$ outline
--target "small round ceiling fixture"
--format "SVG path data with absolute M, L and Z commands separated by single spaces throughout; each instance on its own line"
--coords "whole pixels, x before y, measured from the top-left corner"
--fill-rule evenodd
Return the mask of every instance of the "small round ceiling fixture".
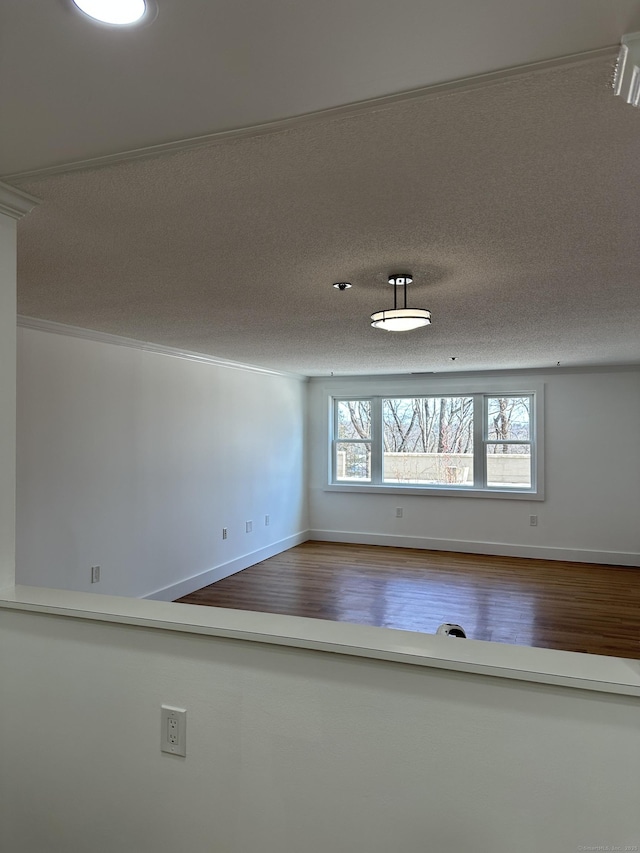
M 352 283 L 344 281 L 340 281 L 333 284 L 333 287 L 341 291 L 347 290 L 348 289 L 352 287 Z
M 410 274 L 392 274 L 388 276 L 388 283 L 393 286 L 404 286 L 413 283 L 413 276 Z
M 412 275 L 407 273 L 389 274 L 388 281 L 394 288 L 394 308 L 375 312 L 371 316 L 371 326 L 389 331 L 408 331 L 431 324 L 431 312 L 425 309 L 411 309 L 407 307 L 407 293 L 406 286 L 414 281 Z M 404 306 L 399 308 L 397 304 L 397 287 L 404 287 Z
M 73 0 L 74 5 L 86 15 L 99 22 L 119 26 L 125 26 L 140 22 L 145 16 L 148 10 L 146 0 Z

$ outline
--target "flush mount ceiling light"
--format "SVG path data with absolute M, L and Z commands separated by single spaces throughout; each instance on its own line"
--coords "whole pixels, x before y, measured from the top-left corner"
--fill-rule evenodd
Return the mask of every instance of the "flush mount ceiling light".
M 412 283 L 413 277 L 409 274 L 393 274 L 388 277 L 388 283 L 394 287 L 394 308 L 376 312 L 371 315 L 371 326 L 389 331 L 406 331 L 429 325 L 431 321 L 431 311 L 417 308 L 411 309 L 407 307 L 407 286 Z M 397 293 L 398 287 L 402 287 L 404 291 L 403 307 L 397 308 Z
M 148 14 L 148 5 L 146 0 L 73 0 L 74 5 L 85 14 L 98 22 L 119 26 L 124 26 L 141 22 Z
M 640 103 L 640 33 L 635 32 L 623 36 L 621 40 L 621 48 L 618 56 L 613 83 L 614 94 L 622 96 L 628 104 L 638 107 Z

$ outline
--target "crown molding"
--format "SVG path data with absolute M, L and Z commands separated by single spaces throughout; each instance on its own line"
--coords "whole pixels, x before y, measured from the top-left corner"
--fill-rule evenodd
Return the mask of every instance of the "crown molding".
M 624 373 L 640 373 L 640 362 L 623 362 L 610 364 L 593 364 L 558 366 L 551 364 L 547 366 L 535 366 L 520 368 L 480 368 L 476 370 L 446 370 L 387 374 L 357 374 L 313 375 L 308 378 L 311 385 L 321 385 L 331 388 L 341 385 L 353 387 L 367 384 L 378 385 L 385 382 L 406 383 L 419 383 L 423 380 L 438 386 L 459 382 L 479 380 L 485 381 L 500 380 L 510 377 L 528 379 L 548 377 L 558 375 Z M 529 390 L 528 386 L 521 386 L 521 390 Z
M 284 377 L 304 382 L 308 382 L 308 377 L 304 375 L 236 362 L 211 355 L 181 349 L 154 343 L 142 341 L 95 330 L 91 330 L 47 320 L 18 315 L 17 320 L 18 327 L 45 332 L 107 344 L 135 349 L 195 362 L 265 375 Z
M 29 213 L 32 209 L 40 203 L 40 200 L 26 193 L 0 182 L 0 213 L 17 220 Z
M 5 175 L 2 180 L 27 180 L 109 166 L 120 162 L 153 157 L 226 142 L 235 139 L 254 137 L 285 131 L 307 124 L 333 118 L 343 118 L 368 110 L 385 108 L 395 104 L 416 99 L 430 99 L 460 93 L 511 81 L 526 74 L 541 73 L 563 67 L 580 65 L 609 57 L 614 61 L 619 51 L 619 44 L 500 70 L 343 105 L 261 124 L 248 126 L 88 159 Z

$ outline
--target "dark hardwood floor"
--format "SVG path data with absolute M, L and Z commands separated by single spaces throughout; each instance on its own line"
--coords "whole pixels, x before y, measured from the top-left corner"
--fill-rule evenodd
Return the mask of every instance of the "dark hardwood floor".
M 515 644 L 640 659 L 640 568 L 601 565 L 310 541 L 182 598 L 179 602 L 309 617 L 433 633 L 443 621 L 462 625 L 469 638 Z

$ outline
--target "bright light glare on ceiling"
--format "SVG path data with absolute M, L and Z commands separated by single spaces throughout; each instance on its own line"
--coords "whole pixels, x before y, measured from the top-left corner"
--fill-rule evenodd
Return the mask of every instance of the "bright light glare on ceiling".
M 73 0 L 76 6 L 87 15 L 101 22 L 116 25 L 126 25 L 136 23 L 144 16 L 147 8 L 145 0 Z

